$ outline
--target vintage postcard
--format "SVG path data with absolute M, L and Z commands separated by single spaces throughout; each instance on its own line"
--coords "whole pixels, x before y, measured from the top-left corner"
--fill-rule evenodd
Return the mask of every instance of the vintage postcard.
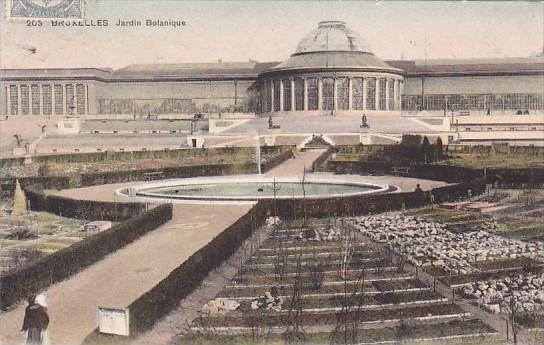
M 544 345 L 544 1 L 291 1 L 57 0 L 0 0 L 0 345 L 55 345 L 366 344 L 511 344 Z

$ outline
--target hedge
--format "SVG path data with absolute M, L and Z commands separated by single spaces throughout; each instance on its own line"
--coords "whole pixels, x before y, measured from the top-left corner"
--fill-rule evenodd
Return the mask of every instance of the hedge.
M 250 237 L 254 229 L 264 223 L 264 217 L 258 222 L 259 204 L 256 204 L 253 208 L 214 238 L 209 243 L 193 254 L 184 262 L 153 288 L 128 306 L 130 313 L 130 336 L 134 337 L 151 328 L 157 320 L 166 315 L 177 307 L 178 303 L 200 285 L 207 275 L 214 269 L 218 267 L 234 253 L 239 248 L 243 241 Z M 94 337 L 100 337 L 100 333 L 94 332 L 83 343 L 94 343 Z
M 381 194 L 372 194 L 355 196 L 324 199 L 282 199 L 261 201 L 260 203 L 265 210 L 265 214 L 274 214 L 275 207 L 277 207 L 278 216 L 283 219 L 303 219 L 305 212 L 307 217 L 317 218 L 324 217 L 329 217 L 334 215 L 341 216 L 351 216 L 380 213 L 383 212 L 401 210 L 403 207 L 408 208 L 415 208 L 430 204 L 431 200 L 429 195 L 434 195 L 434 202 L 437 203 L 456 200 L 460 198 L 468 196 L 468 191 L 470 188 L 472 196 L 485 192 L 486 183 L 485 179 L 481 178 L 469 181 L 437 188 L 422 194 L 415 192 L 387 193 Z
M 255 147 L 221 147 L 219 148 L 186 148 L 171 150 L 134 151 L 118 152 L 113 152 L 75 153 L 47 155 L 37 155 L 32 157 L 33 163 L 43 164 L 58 163 L 78 163 L 97 162 L 120 161 L 128 161 L 142 159 L 169 159 L 182 160 L 187 158 L 204 157 L 211 155 L 225 156 L 238 153 L 245 154 L 250 154 L 255 151 Z M 0 159 L 0 168 L 20 166 L 24 165 L 25 157 L 12 158 Z M 268 153 L 283 152 L 284 149 L 291 150 L 294 146 L 263 146 L 261 149 L 263 153 Z
M 145 211 L 146 207 L 144 203 L 124 202 L 114 202 L 87 200 L 81 200 L 55 195 L 46 195 L 38 184 L 24 188 L 31 209 L 35 211 L 46 211 L 64 217 L 88 220 L 98 220 L 123 221 L 139 215 Z
M 38 260 L 29 266 L 7 274 L 0 277 L 0 308 L 5 309 L 18 301 L 42 290 L 77 273 L 86 267 L 95 263 L 107 255 L 125 246 L 170 220 L 172 216 L 172 204 L 164 204 L 114 226 L 110 229 L 92 236 Z

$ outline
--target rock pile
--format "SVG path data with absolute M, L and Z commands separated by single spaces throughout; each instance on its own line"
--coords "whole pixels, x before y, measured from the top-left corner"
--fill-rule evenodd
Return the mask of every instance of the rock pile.
M 502 237 L 485 230 L 456 234 L 448 231 L 445 224 L 427 220 L 417 217 L 398 214 L 394 215 L 386 215 L 358 217 L 351 220 L 361 232 L 378 242 L 387 243 L 402 254 L 406 255 L 408 262 L 418 266 L 427 265 L 442 266 L 446 272 L 454 274 L 465 274 L 477 271 L 471 264 L 480 261 L 487 261 L 503 259 L 531 258 L 541 262 L 544 258 L 544 243 L 536 244 Z
M 503 311 L 509 313 L 513 305 L 517 312 L 532 311 L 544 309 L 544 274 L 536 275 L 535 274 L 523 275 L 519 274 L 512 277 L 506 277 L 506 278 L 466 284 L 461 290 L 461 294 L 466 297 L 478 299 L 485 309 L 495 313 Z
M 241 305 L 237 301 L 226 299 L 228 298 L 216 298 L 211 300 L 204 305 L 201 310 L 205 314 L 211 316 L 222 315 L 235 310 Z
M 251 302 L 251 310 L 270 310 L 279 312 L 282 308 L 283 304 L 283 299 L 277 295 L 277 290 L 266 291 L 265 294 L 256 299 Z
M 307 229 L 301 232 L 297 235 L 297 239 L 303 241 L 334 241 L 338 240 L 342 238 L 342 233 L 338 230 L 331 228 L 323 228 L 319 229 Z

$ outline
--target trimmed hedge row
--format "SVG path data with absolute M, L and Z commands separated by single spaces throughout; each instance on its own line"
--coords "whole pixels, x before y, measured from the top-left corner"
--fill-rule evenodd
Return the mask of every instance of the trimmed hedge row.
M 218 267 L 238 249 L 244 240 L 251 236 L 253 230 L 264 222 L 264 218 L 257 218 L 259 203 L 244 215 L 190 257 L 152 289 L 140 297 L 129 306 L 130 314 L 130 336 L 135 336 L 151 328 L 157 320 L 176 308 L 178 303 L 200 285 L 209 272 Z
M 171 150 L 132 151 L 122 152 L 105 152 L 83 153 L 64 154 L 33 156 L 32 159 L 33 163 L 45 164 L 54 163 L 79 163 L 96 162 L 119 161 L 128 161 L 142 159 L 169 159 L 182 160 L 186 158 L 205 157 L 210 154 L 224 156 L 239 153 L 246 154 L 255 152 L 255 148 L 251 147 L 221 147 L 219 148 L 190 148 Z M 24 165 L 25 158 L 21 157 L 15 158 L 0 159 L 0 168 L 5 167 L 11 167 Z M 282 152 L 287 146 L 270 146 L 261 148 L 264 153 Z
M 108 230 L 94 235 L 45 257 L 28 266 L 0 277 L 0 308 L 4 309 L 24 298 L 40 291 L 79 272 L 86 267 L 95 263 L 107 255 L 123 247 L 170 220 L 172 216 L 172 204 L 163 204 L 142 214 L 116 225 Z
M 139 215 L 145 211 L 146 207 L 144 203 L 124 202 L 115 202 L 84 200 L 79 200 L 56 195 L 46 195 L 37 184 L 32 186 L 28 186 L 24 189 L 32 210 L 37 211 L 46 211 L 64 217 L 88 220 L 96 220 L 123 221 Z
M 277 208 L 278 214 L 282 219 L 303 219 L 305 212 L 307 217 L 327 217 L 335 215 L 340 216 L 352 216 L 378 213 L 399 210 L 403 208 L 415 208 L 430 204 L 431 200 L 430 195 L 434 195 L 434 202 L 437 203 L 456 200 L 463 197 L 467 197 L 469 188 L 473 196 L 485 192 L 486 183 L 485 179 L 482 178 L 469 181 L 437 188 L 425 193 L 409 192 L 364 195 L 339 198 L 323 199 L 285 199 L 277 200 L 275 204 Z M 259 202 L 266 210 L 265 214 L 274 214 L 275 205 L 273 200 Z
M 63 189 L 68 188 L 72 185 L 72 180 L 67 176 L 56 176 L 52 177 L 26 177 L 18 178 L 20 185 L 24 188 L 31 185 L 40 185 L 47 186 L 47 189 Z M 17 178 L 2 178 L 0 181 L 0 196 L 6 197 L 10 197 L 13 195 Z
M 264 172 L 268 171 L 273 168 L 279 165 L 285 161 L 294 157 L 294 148 L 296 147 L 293 147 L 289 149 L 280 153 L 280 154 L 276 155 L 262 163 L 261 164 L 261 171 Z

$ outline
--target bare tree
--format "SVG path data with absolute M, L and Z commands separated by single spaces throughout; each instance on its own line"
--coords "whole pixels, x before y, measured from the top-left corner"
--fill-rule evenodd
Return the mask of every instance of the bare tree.
M 301 295 L 302 291 L 302 283 L 301 274 L 302 270 L 301 263 L 301 256 L 297 255 L 296 272 L 294 282 L 292 286 L 292 291 L 289 305 L 289 309 L 287 319 L 287 328 L 283 335 L 286 342 L 289 343 L 299 343 L 304 341 L 306 337 L 302 322 L 302 317 L 303 315 Z

